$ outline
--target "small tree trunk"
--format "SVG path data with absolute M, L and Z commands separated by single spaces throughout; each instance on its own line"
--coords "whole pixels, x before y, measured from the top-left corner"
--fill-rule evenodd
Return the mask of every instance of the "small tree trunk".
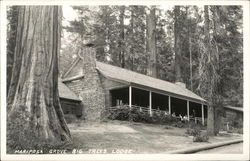
M 66 123 L 64 117 L 59 100 L 58 87 L 58 56 L 60 44 L 60 36 L 61 8 L 54 6 L 21 6 L 19 9 L 16 46 L 12 76 L 8 98 L 7 134 L 7 145 L 12 148 L 19 147 L 25 148 L 29 147 L 32 148 L 46 144 L 60 144 L 63 142 L 71 141 L 70 133 Z

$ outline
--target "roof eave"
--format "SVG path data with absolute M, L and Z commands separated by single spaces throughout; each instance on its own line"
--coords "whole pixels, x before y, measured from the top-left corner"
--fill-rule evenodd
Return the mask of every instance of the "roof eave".
M 196 103 L 203 104 L 207 105 L 207 101 L 203 99 L 201 99 L 201 100 L 185 96 L 176 94 L 171 92 L 158 89 L 150 87 L 135 83 L 131 82 L 130 81 L 130 85 L 138 88 L 143 88 L 145 91 L 145 88 L 149 90 L 146 91 L 150 91 L 161 94 L 174 97 L 181 99 L 188 100 Z

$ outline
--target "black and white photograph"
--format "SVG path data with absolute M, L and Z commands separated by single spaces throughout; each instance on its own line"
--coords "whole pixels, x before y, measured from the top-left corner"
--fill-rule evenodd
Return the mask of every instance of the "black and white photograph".
M 249 40 L 249 1 L 151 1 L 100 1 L 51 1 L 13 1 L 3 0 L 1 4 L 1 160 L 35 159 L 52 160 L 157 160 L 249 160 L 249 117 L 250 97 Z

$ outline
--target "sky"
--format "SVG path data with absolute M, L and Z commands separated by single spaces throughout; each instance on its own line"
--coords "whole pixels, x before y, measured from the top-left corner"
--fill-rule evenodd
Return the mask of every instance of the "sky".
M 68 25 L 68 22 L 66 21 L 71 21 L 75 19 L 77 16 L 76 12 L 72 9 L 72 7 L 64 5 L 62 8 L 63 12 L 63 16 L 65 19 L 63 21 L 63 25 Z
M 77 16 L 76 12 L 73 10 L 71 6 L 67 5 L 63 5 L 62 9 L 63 11 L 63 17 L 65 18 L 63 22 L 63 24 L 67 25 L 69 23 L 66 21 L 71 21 L 75 19 Z M 167 5 L 163 5 L 159 7 L 164 10 L 168 10 L 172 8 L 173 6 L 174 5 L 169 5 L 165 6 Z

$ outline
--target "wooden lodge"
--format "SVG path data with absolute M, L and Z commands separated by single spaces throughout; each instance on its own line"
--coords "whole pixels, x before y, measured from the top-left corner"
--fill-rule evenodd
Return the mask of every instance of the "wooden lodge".
M 207 116 L 207 108 L 206 101 L 202 98 L 186 88 L 184 84 L 180 82 L 174 83 L 158 79 L 145 75 L 122 68 L 96 61 L 95 56 L 95 50 L 91 48 L 85 48 L 72 63 L 71 67 L 65 73 L 61 81 L 63 85 L 64 85 L 73 92 L 82 103 L 83 113 L 85 119 L 90 120 L 98 120 L 101 116 L 101 112 L 107 108 L 118 106 L 122 104 L 131 107 L 142 107 L 147 109 L 152 116 L 153 112 L 158 110 L 163 111 L 167 114 L 178 116 L 186 116 L 189 120 L 193 119 L 202 123 L 205 124 Z
M 241 128 L 243 127 L 243 108 L 241 107 L 236 107 L 228 105 L 226 106 L 224 106 L 222 121 L 222 126 L 228 126 L 232 127 Z

